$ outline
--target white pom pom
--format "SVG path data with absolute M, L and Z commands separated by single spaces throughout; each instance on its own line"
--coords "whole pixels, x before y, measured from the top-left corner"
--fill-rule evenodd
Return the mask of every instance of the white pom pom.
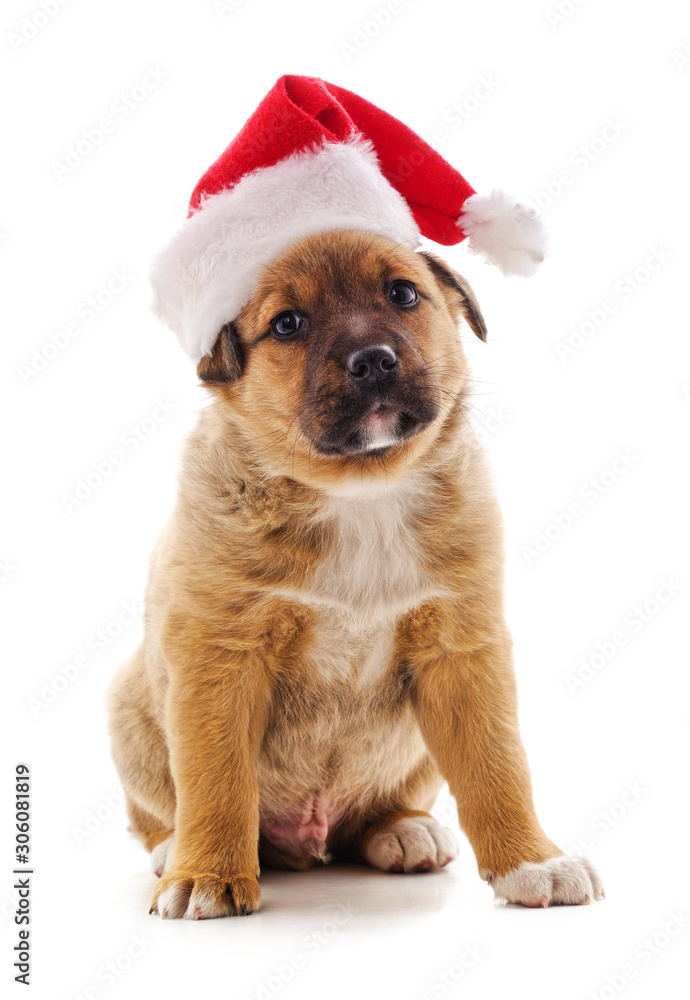
M 469 249 L 473 252 L 482 255 L 488 262 L 497 265 L 505 275 L 529 276 L 534 274 L 545 255 L 547 240 L 546 232 L 536 211 L 517 202 L 515 198 L 499 190 L 495 190 L 489 195 L 475 194 L 466 200 L 458 224 L 469 238 Z

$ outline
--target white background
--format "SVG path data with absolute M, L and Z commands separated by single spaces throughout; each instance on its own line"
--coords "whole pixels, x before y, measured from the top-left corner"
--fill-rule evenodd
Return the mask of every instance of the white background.
M 184 994 L 227 998 L 393 996 L 403 1000 L 442 996 L 559 998 L 684 996 L 680 961 L 690 941 L 686 923 L 664 930 L 673 913 L 690 915 L 687 869 L 688 424 L 690 420 L 690 350 L 688 346 L 688 94 L 690 90 L 690 16 L 680 3 L 612 0 L 540 3 L 401 0 L 376 38 L 371 12 L 386 10 L 384 1 L 238 0 L 217 12 L 212 2 L 71 1 L 49 18 L 28 1 L 3 5 L 2 309 L 3 503 L 0 606 L 5 619 L 2 788 L 7 802 L 0 844 L 0 962 L 13 994 L 64 1000 Z M 523 734 L 531 763 L 538 813 L 549 836 L 570 850 L 584 837 L 605 881 L 607 901 L 587 907 L 534 911 L 495 905 L 464 839 L 460 859 L 440 875 L 393 876 L 347 868 L 263 877 L 264 910 L 248 919 L 168 923 L 146 913 L 154 879 L 144 850 L 128 834 L 106 732 L 104 695 L 110 676 L 141 640 L 141 623 L 116 624 L 144 594 L 148 553 L 173 503 L 180 447 L 205 397 L 180 347 L 149 311 L 148 261 L 182 219 L 191 189 L 275 81 L 284 72 L 319 76 L 360 93 L 430 138 L 437 127 L 447 131 L 437 148 L 482 192 L 499 185 L 539 204 L 551 233 L 551 256 L 535 279 L 506 279 L 459 247 L 441 251 L 473 284 L 488 322 L 488 345 L 461 331 L 475 376 L 477 424 L 490 449 L 507 529 L 507 609 L 515 639 Z M 33 771 L 33 993 L 13 982 L 13 770 L 22 759 Z M 124 461 L 78 506 L 64 499 L 115 448 Z M 107 116 L 115 126 L 69 173 L 60 168 L 73 145 Z M 83 302 L 107 286 L 114 269 L 128 274 L 127 285 L 88 323 Z M 617 632 L 626 641 L 575 690 L 567 683 Z M 32 362 L 71 321 L 80 331 L 39 371 L 26 372 Z M 591 501 L 589 481 L 610 469 L 620 449 L 630 466 Z M 159 81 L 124 118 L 120 95 Z M 556 520 L 575 502 L 581 512 L 557 539 Z M 562 359 L 556 349 L 579 329 L 581 346 Z M 99 653 L 94 634 L 102 627 L 119 634 Z M 536 557 L 526 551 L 549 526 L 550 541 Z M 177 409 L 152 425 L 160 397 Z M 131 426 L 153 430 L 133 451 Z M 678 593 L 654 603 L 662 580 Z

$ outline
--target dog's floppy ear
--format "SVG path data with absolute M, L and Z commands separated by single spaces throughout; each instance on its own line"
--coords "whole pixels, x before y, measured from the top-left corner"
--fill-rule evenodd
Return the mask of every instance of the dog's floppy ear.
M 421 256 L 424 257 L 440 288 L 449 307 L 452 317 L 457 320 L 460 315 L 464 316 L 473 331 L 482 341 L 486 341 L 487 333 L 485 322 L 473 291 L 464 278 L 442 261 L 429 252 L 421 252 Z
M 218 383 L 236 381 L 240 376 L 244 366 L 244 350 L 237 331 L 233 323 L 227 323 L 221 330 L 213 346 L 212 353 L 201 358 L 197 367 L 197 375 L 203 382 Z

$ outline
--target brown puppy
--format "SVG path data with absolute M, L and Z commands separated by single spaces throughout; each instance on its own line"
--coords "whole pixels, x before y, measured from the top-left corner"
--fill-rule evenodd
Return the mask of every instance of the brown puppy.
M 430 254 L 411 252 L 386 238 L 356 231 L 335 231 L 303 239 L 265 270 L 256 293 L 234 324 L 225 326 L 197 371 L 214 395 L 187 447 L 177 509 L 152 559 L 144 645 L 115 677 L 109 696 L 113 751 L 127 797 L 132 829 L 150 851 L 159 876 L 151 907 L 165 917 L 204 917 L 250 913 L 259 906 L 259 863 L 303 869 L 334 856 L 355 859 L 392 872 L 442 868 L 456 853 L 453 836 L 426 813 L 447 778 L 483 877 L 501 897 L 530 906 L 587 902 L 604 894 L 590 862 L 565 856 L 542 832 L 534 811 L 528 769 L 518 731 L 511 645 L 502 612 L 502 551 L 500 519 L 485 466 L 465 416 L 469 377 L 456 327 L 461 316 L 483 340 L 486 328 L 473 294 L 463 279 Z

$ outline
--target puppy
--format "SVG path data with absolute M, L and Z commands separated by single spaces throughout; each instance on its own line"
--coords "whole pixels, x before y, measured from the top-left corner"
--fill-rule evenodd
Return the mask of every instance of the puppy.
M 448 782 L 482 876 L 501 898 L 530 907 L 585 903 L 603 896 L 601 882 L 588 860 L 566 856 L 543 833 L 534 812 L 528 767 L 518 731 L 511 645 L 502 610 L 502 546 L 499 514 L 487 470 L 467 420 L 468 372 L 456 326 L 461 318 L 484 340 L 485 323 L 468 283 L 435 257 L 369 233 L 341 229 L 302 239 L 265 269 L 255 294 L 234 323 L 220 330 L 211 355 L 201 359 L 197 373 L 214 397 L 187 444 L 177 508 L 152 558 L 144 644 L 115 677 L 108 695 L 113 753 L 126 795 L 131 829 L 151 852 L 158 880 L 150 907 L 163 917 L 196 919 L 254 912 L 259 905 L 259 864 L 299 869 L 340 857 L 392 872 L 436 871 L 456 856 L 455 838 L 428 813 L 445 778 Z

